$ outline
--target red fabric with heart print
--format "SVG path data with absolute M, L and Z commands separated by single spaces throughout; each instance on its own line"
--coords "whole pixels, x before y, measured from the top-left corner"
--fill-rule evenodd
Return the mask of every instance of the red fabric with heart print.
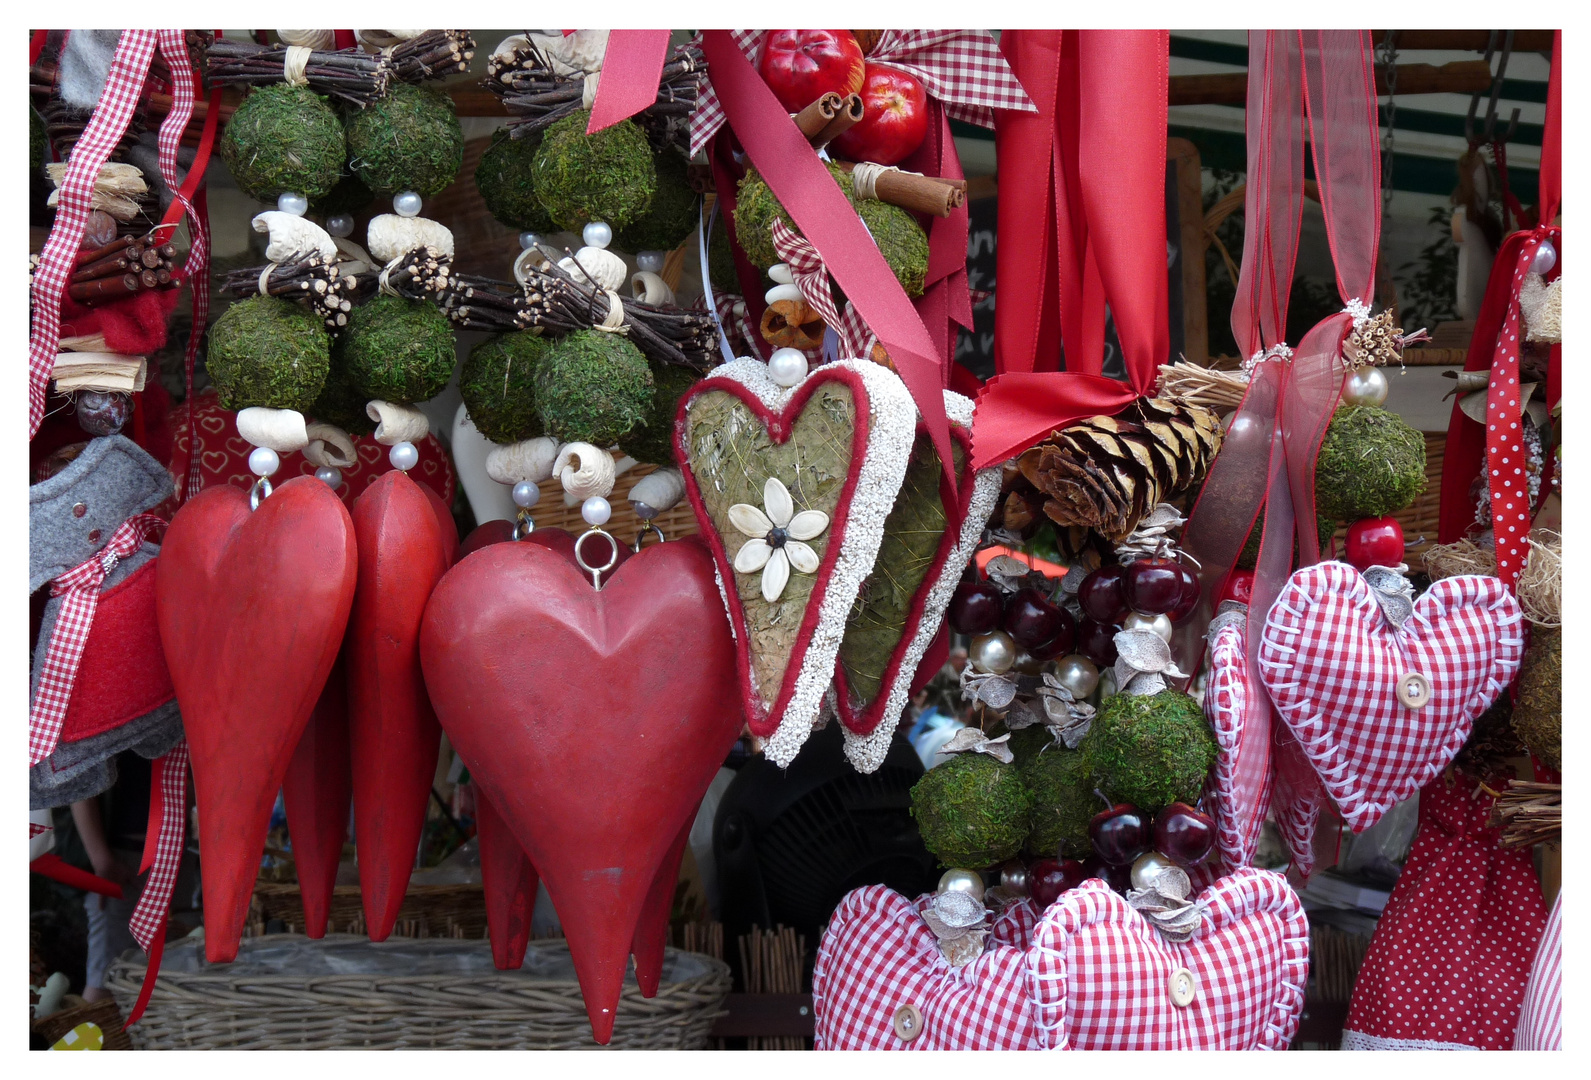
M 1259 652 L 1260 674 L 1283 721 L 1353 832 L 1361 832 L 1439 773 L 1465 743 L 1475 719 L 1510 684 L 1518 671 L 1523 649 L 1522 614 L 1518 603 L 1496 577 L 1463 575 L 1440 580 L 1416 600 L 1413 614 L 1400 630 L 1387 621 L 1361 573 L 1345 563 L 1327 562 L 1296 571 L 1270 610 Z M 1406 708 L 1397 697 L 1398 680 L 1410 673 L 1422 674 L 1430 683 L 1429 703 L 1418 709 Z

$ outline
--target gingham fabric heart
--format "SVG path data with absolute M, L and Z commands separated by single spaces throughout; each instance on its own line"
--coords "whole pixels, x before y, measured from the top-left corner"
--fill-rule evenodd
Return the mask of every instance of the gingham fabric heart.
M 1362 574 L 1347 564 L 1327 561 L 1295 572 L 1268 615 L 1259 654 L 1260 674 L 1281 717 L 1353 832 L 1363 831 L 1439 773 L 1463 745 L 1475 719 L 1515 678 L 1523 650 L 1521 607 L 1498 578 L 1466 575 L 1441 579 L 1415 602 L 1413 614 L 1400 629 L 1386 620 Z M 1415 708 L 1403 703 L 1422 691 L 1426 704 Z
M 1223 865 L 1234 868 L 1252 864 L 1262 818 L 1256 815 L 1252 829 L 1243 830 L 1225 809 L 1231 805 L 1237 749 L 1240 743 L 1251 686 L 1248 676 L 1243 627 L 1235 622 L 1219 627 L 1210 644 L 1203 707 L 1217 742 L 1218 756 L 1205 787 L 1206 810 L 1214 815 L 1217 825 L 1217 846 Z M 1268 772 L 1258 805 L 1264 806 L 1270 800 L 1271 776 Z
M 1277 1050 L 1289 1047 L 1302 1010 L 1308 969 L 1309 926 L 1298 897 L 1281 875 L 1246 867 L 1216 882 L 1197 897 L 1206 914 L 1202 929 L 1187 944 L 1171 944 L 1101 880 L 1093 879 L 1059 897 L 1037 925 L 1027 954 L 1040 1047 L 1047 1049 L 1114 1050 Z

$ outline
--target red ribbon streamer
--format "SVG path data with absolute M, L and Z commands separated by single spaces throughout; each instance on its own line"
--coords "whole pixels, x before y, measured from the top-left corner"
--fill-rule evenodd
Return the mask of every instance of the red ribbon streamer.
M 53 853 L 48 852 L 29 862 L 30 870 L 70 887 L 122 900 L 124 893 L 121 886 L 65 862 Z
M 586 134 L 593 134 L 632 116 L 656 103 L 661 73 L 666 59 L 671 30 L 616 30 L 610 30 Z

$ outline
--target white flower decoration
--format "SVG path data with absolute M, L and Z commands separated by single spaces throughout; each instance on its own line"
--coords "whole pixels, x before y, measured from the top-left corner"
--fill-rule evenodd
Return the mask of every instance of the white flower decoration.
M 764 486 L 764 510 L 750 504 L 733 504 L 728 511 L 730 520 L 737 530 L 750 538 L 739 550 L 734 559 L 735 572 L 748 574 L 761 571 L 762 595 L 770 603 L 779 599 L 788 580 L 791 568 L 806 574 L 816 573 L 820 558 L 806 542 L 821 535 L 829 524 L 828 514 L 810 509 L 795 514 L 792 496 L 780 479 L 769 477 Z

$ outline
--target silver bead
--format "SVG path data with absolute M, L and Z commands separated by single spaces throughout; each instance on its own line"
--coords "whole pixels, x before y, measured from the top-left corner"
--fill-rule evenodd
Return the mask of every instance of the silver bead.
M 637 266 L 639 270 L 655 273 L 659 273 L 662 271 L 666 256 L 665 252 L 657 250 L 650 250 L 637 253 L 636 258 Z
M 597 248 L 606 248 L 611 244 L 613 237 L 612 229 L 606 222 L 594 221 L 587 224 L 582 231 L 582 238 L 585 245 Z
M 1389 392 L 1389 384 L 1386 376 L 1381 369 L 1371 366 L 1362 366 L 1352 370 L 1345 380 L 1341 396 L 1345 404 L 1363 406 L 1381 406 L 1385 401 Z
M 632 509 L 638 518 L 643 521 L 649 521 L 656 517 L 658 512 L 655 508 L 643 502 L 631 500 L 631 505 Z
M 282 212 L 296 216 L 303 216 L 308 212 L 309 202 L 306 196 L 292 192 L 283 192 L 278 196 L 277 209 Z
M 404 441 L 392 446 L 389 452 L 389 460 L 394 468 L 405 472 L 414 467 L 418 462 L 418 451 L 412 442 Z
M 328 218 L 326 224 L 326 230 L 333 238 L 344 238 L 352 235 L 355 225 L 354 217 L 348 213 L 339 213 Z
M 422 211 L 422 197 L 414 191 L 404 191 L 393 197 L 393 206 L 395 213 L 402 217 L 410 218 L 417 217 Z
M 1134 889 L 1144 889 L 1150 887 L 1156 877 L 1163 872 L 1174 867 L 1175 863 L 1168 858 L 1156 852 L 1151 851 L 1142 855 L 1133 863 L 1131 871 L 1131 883 Z
M 280 459 L 276 451 L 267 447 L 256 447 L 249 455 L 248 463 L 251 472 L 257 476 L 268 477 L 275 474 L 280 466 Z
M 963 869 L 950 869 L 944 873 L 939 881 L 937 891 L 942 893 L 951 891 L 967 893 L 980 901 L 984 900 L 985 886 L 981 875 L 975 871 Z
M 1533 256 L 1530 268 L 1531 272 L 1540 275 L 1545 275 L 1555 267 L 1557 259 L 1555 247 L 1550 240 L 1543 240 Z
M 581 511 L 583 520 L 589 525 L 598 526 L 604 525 L 609 521 L 611 514 L 611 506 L 608 500 L 601 496 L 590 496 L 583 502 Z
M 1123 630 L 1148 630 L 1156 634 L 1169 643 L 1174 632 L 1173 623 L 1167 614 L 1148 615 L 1132 611 L 1122 623 Z
M 969 644 L 968 657 L 977 672 L 1000 674 L 1010 671 L 1017 658 L 1018 649 L 1013 638 L 1003 631 L 994 631 L 973 638 Z
M 798 349 L 783 347 L 774 351 L 769 358 L 768 367 L 770 376 L 777 385 L 787 388 L 794 387 L 807 377 L 809 366 L 806 356 Z
M 1055 674 L 1062 686 L 1070 692 L 1075 700 L 1082 701 L 1088 698 L 1098 686 L 1100 675 L 1098 667 L 1086 657 L 1079 654 L 1070 654 L 1057 661 Z
M 512 491 L 512 498 L 516 506 L 527 509 L 533 507 L 538 503 L 541 493 L 538 485 L 528 480 L 522 480 L 514 485 Z
M 315 477 L 334 490 L 342 484 L 343 478 L 340 470 L 332 466 L 320 466 L 315 473 Z
M 529 231 L 524 231 L 519 234 L 519 242 L 522 250 L 526 250 L 535 247 L 541 239 L 537 233 Z
M 1024 864 L 1016 860 L 1012 860 L 1001 867 L 1001 887 L 1009 891 L 1020 894 L 1025 894 L 1029 891 L 1028 871 Z

